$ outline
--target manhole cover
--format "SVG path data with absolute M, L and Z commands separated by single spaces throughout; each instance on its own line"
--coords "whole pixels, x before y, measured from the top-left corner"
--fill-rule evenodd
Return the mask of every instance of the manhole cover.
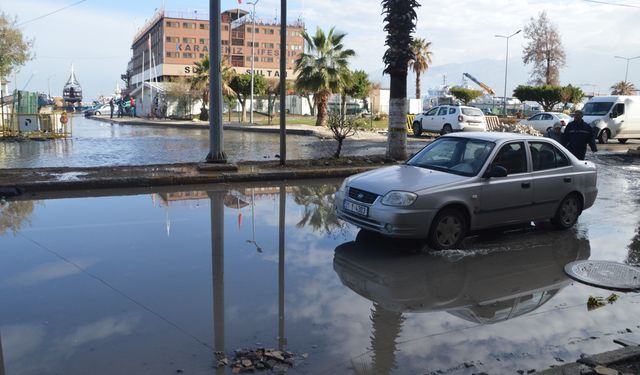
M 589 285 L 609 289 L 622 291 L 635 290 L 640 289 L 640 269 L 622 263 L 607 261 L 585 260 L 575 261 L 565 265 L 565 273 L 571 278 Z

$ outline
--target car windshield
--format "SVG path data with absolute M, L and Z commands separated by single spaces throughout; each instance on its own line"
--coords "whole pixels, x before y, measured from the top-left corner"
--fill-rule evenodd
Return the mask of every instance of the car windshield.
M 573 119 L 569 116 L 563 113 L 559 113 L 557 116 L 559 119 L 564 120 L 571 120 Z
M 495 145 L 493 142 L 475 139 L 456 137 L 441 137 L 429 144 L 409 160 L 406 164 L 413 166 L 430 169 L 466 176 L 474 176 L 478 174 Z
M 584 105 L 583 112 L 584 116 L 599 116 L 606 115 L 609 111 L 613 104 L 613 102 L 589 102 Z

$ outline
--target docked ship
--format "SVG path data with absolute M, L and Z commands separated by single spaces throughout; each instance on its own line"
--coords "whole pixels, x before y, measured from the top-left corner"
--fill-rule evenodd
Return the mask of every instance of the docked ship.
M 82 100 L 82 89 L 76 77 L 75 76 L 73 64 L 72 63 L 71 68 L 70 76 L 64 87 L 63 92 L 63 98 L 66 103 L 70 105 L 74 105 L 76 103 L 80 103 Z

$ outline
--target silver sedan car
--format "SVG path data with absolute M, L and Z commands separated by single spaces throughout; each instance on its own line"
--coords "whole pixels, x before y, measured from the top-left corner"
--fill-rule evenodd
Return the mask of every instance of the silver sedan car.
M 426 238 L 431 247 L 438 249 L 456 248 L 470 231 L 538 221 L 549 220 L 557 227 L 566 229 L 574 225 L 582 211 L 593 205 L 597 195 L 595 164 L 588 161 L 580 161 L 555 141 L 545 138 L 512 133 L 453 133 L 436 139 L 403 164 L 379 169 L 352 176 L 346 179 L 335 196 L 337 214 L 340 219 L 364 229 L 399 238 Z

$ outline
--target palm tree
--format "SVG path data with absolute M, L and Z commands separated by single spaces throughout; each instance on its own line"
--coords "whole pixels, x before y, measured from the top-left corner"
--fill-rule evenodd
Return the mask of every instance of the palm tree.
M 386 66 L 384 72 L 390 75 L 390 94 L 387 157 L 398 160 L 406 159 L 406 94 L 408 63 L 415 57 L 411 48 L 413 39 L 411 35 L 415 29 L 417 16 L 415 9 L 421 5 L 415 0 L 407 0 L 403 1 L 393 0 L 382 0 L 385 25 L 384 29 L 387 33 L 385 44 L 389 48 L 384 52 L 383 60 Z
M 630 82 L 625 81 L 621 81 L 611 86 L 612 93 L 610 94 L 615 95 L 635 95 L 636 91 L 637 91 L 634 84 Z
M 316 126 L 324 125 L 326 121 L 328 100 L 331 94 L 339 91 L 344 84 L 345 72 L 348 72 L 348 59 L 356 54 L 352 49 L 344 49 L 342 41 L 346 34 L 339 32 L 335 32 L 333 26 L 326 35 L 318 26 L 316 33 L 312 36 L 303 31 L 302 34 L 305 40 L 307 51 L 299 56 L 295 62 L 295 70 L 298 74 L 296 81 L 296 87 L 298 91 L 306 90 L 314 93 L 314 101 L 318 110 L 317 115 Z
M 416 76 L 416 99 L 421 99 L 421 91 L 420 82 L 421 74 L 427 71 L 432 62 L 432 52 L 430 51 L 431 43 L 422 38 L 415 38 L 411 45 L 412 52 L 414 53 L 414 58 L 409 61 L 409 68 L 415 72 Z
M 207 54 L 199 61 L 194 62 L 196 68 L 194 71 L 196 75 L 189 77 L 189 83 L 192 90 L 201 93 L 203 104 L 203 112 L 205 112 L 209 102 L 209 72 L 210 62 L 209 55 Z M 235 92 L 230 88 L 229 83 L 233 77 L 234 72 L 223 59 L 220 66 L 220 71 L 222 79 L 222 93 L 226 100 L 235 95 Z

